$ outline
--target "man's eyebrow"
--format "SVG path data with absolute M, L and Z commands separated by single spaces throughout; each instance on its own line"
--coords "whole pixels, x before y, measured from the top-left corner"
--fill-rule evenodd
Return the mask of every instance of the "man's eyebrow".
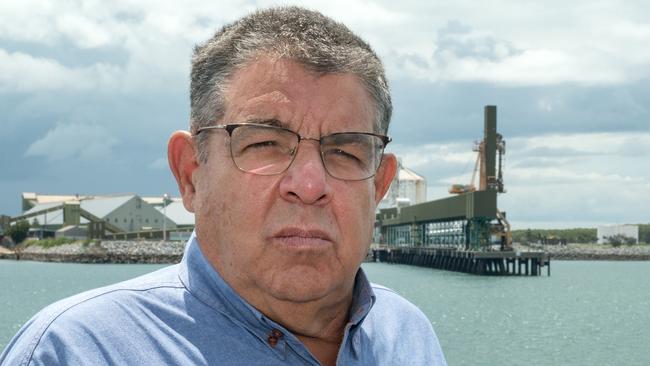
M 277 119 L 251 119 L 246 121 L 246 123 L 252 123 L 268 125 L 277 127 L 288 128 L 288 124 L 284 122 Z

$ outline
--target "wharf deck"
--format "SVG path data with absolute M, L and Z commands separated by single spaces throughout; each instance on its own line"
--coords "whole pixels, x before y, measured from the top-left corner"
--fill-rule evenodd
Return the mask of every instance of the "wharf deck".
M 542 274 L 542 270 L 545 266 L 550 277 L 550 256 L 544 252 L 487 251 L 460 250 L 456 248 L 408 247 L 381 247 L 372 249 L 373 261 L 389 263 L 405 264 L 440 269 L 479 275 L 509 275 L 538 276 Z

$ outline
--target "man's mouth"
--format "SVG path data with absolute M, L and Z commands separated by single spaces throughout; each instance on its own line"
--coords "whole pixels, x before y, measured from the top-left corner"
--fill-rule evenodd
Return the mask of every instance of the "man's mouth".
M 318 248 L 327 246 L 332 244 L 332 239 L 327 233 L 321 230 L 317 229 L 284 228 L 272 236 L 272 241 L 284 246 L 300 249 Z

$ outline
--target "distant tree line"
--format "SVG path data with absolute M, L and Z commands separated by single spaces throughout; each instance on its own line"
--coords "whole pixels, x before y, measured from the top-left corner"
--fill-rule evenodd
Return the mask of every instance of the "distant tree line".
M 550 242 L 562 240 L 571 243 L 593 243 L 597 242 L 597 228 L 572 228 L 570 229 L 535 229 L 513 230 L 512 233 L 513 241 L 524 244 L 541 242 L 545 240 Z M 650 224 L 633 224 L 639 226 L 639 243 L 645 243 L 650 244 Z
M 597 241 L 597 229 L 593 228 L 572 228 L 570 229 L 536 229 L 514 230 L 512 232 L 513 241 L 524 244 L 541 242 L 545 240 L 548 241 L 561 240 L 570 243 L 593 243 Z

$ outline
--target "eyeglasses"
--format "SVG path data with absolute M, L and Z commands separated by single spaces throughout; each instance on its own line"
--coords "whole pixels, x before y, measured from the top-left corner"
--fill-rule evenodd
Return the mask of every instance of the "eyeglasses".
M 344 132 L 329 134 L 318 139 L 303 137 L 291 130 L 281 127 L 270 125 L 254 123 L 238 123 L 236 124 L 216 125 L 199 128 L 195 135 L 207 130 L 224 129 L 230 135 L 230 147 L 231 157 L 236 167 L 245 172 L 261 175 L 275 175 L 280 174 L 287 170 L 294 160 L 301 140 L 313 140 L 319 143 L 321 159 L 325 169 L 329 175 L 335 178 L 348 181 L 358 181 L 368 179 L 374 176 L 381 163 L 384 148 L 391 141 L 389 137 L 372 133 L 360 132 Z

